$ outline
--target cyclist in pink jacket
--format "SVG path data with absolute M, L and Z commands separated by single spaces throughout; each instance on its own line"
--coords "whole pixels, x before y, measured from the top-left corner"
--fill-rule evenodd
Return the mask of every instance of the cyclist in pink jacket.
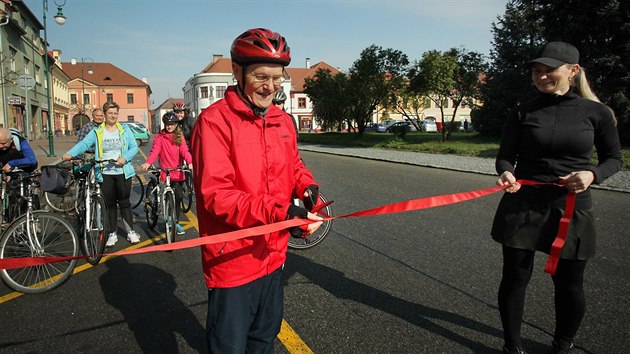
M 182 132 L 178 125 L 178 116 L 173 112 L 168 112 L 163 115 L 162 120 L 164 124 L 164 128 L 155 138 L 150 152 L 145 163 L 139 167 L 143 170 L 148 170 L 151 165 L 159 158 L 159 166 L 162 168 L 177 168 L 183 159 L 192 171 L 192 158 Z M 180 171 L 172 171 L 170 174 L 171 179 L 170 183 L 175 193 L 176 217 L 176 230 L 179 235 L 186 233 L 183 228 L 179 223 L 179 219 L 181 211 L 182 189 L 182 184 L 186 177 L 184 173 Z M 166 177 L 163 171 L 161 175 L 161 180 L 164 181 Z

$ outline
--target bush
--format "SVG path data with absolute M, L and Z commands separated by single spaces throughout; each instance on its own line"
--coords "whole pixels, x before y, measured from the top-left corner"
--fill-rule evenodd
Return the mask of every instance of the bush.
M 389 130 L 395 137 L 404 138 L 408 131 L 406 130 L 408 129 L 407 126 L 399 125 L 395 126 L 393 126 L 389 128 Z

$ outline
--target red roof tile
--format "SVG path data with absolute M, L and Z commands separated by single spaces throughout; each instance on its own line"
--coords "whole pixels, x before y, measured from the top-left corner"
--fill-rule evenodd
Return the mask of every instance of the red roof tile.
M 90 82 L 98 86 L 148 86 L 148 84 L 110 63 L 86 62 L 84 65 L 83 77 L 86 82 Z M 63 70 L 70 78 L 70 80 L 81 78 L 81 67 L 80 63 L 73 65 L 69 62 L 62 62 Z M 87 72 L 90 65 L 92 68 L 93 74 L 88 74 Z

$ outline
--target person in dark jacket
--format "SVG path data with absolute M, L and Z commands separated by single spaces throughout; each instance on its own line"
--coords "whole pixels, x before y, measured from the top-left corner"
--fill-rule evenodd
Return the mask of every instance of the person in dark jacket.
M 186 105 L 181 102 L 176 102 L 173 106 L 173 111 L 177 116 L 179 120 L 178 124 L 183 134 L 186 141 L 188 147 L 190 148 L 192 130 L 193 130 L 195 123 L 195 118 L 191 117 L 190 112 Z
M 212 104 L 200 114 L 192 133 L 192 155 L 195 168 L 194 179 L 200 236 L 211 238 L 217 234 L 274 223 L 297 217 L 314 221 L 307 226 L 308 232 L 314 232 L 321 224 L 321 218 L 309 212 L 308 200 L 317 200 L 317 186 L 310 171 L 305 167 L 298 154 L 295 129 L 284 112 L 271 104 L 275 91 L 279 90 L 283 79 L 284 67 L 290 63 L 290 53 L 284 37 L 267 29 L 258 28 L 246 31 L 234 40 L 231 49 L 232 68 L 237 84 L 228 88 L 223 99 Z M 208 292 L 207 342 L 210 353 L 273 353 L 275 339 L 280 330 L 284 303 L 282 271 L 286 258 L 289 230 L 281 230 L 262 235 L 202 246 L 202 264 Z M 292 204 L 293 197 L 304 198 L 307 209 Z
M 26 172 L 33 172 L 37 167 L 38 163 L 35 154 L 27 140 L 22 136 L 17 134 L 13 134 L 10 129 L 1 126 L 0 131 L 0 167 L 6 172 L 8 172 L 15 167 L 19 167 Z
M 540 49 L 537 57 L 530 62 L 533 83 L 540 93 L 535 99 L 516 108 L 506 121 L 495 168 L 500 176 L 497 185 L 509 185 L 497 209 L 491 232 L 494 240 L 503 244 L 503 274 L 498 293 L 498 302 L 504 333 L 503 353 L 523 353 L 520 331 L 524 308 L 525 291 L 532 273 L 535 250 L 549 253 L 558 230 L 559 221 L 563 214 L 567 193 L 576 193 L 575 211 L 568 229 L 568 235 L 553 279 L 556 322 L 552 344 L 552 353 L 565 353 L 573 347 L 573 340 L 583 319 L 585 308 L 583 277 L 587 259 L 595 255 L 595 232 L 590 187 L 591 183 L 601 183 L 620 169 L 622 165 L 620 145 L 614 114 L 607 106 L 601 104 L 590 88 L 583 69 L 579 64 L 579 52 L 573 45 L 562 42 L 550 42 Z M 563 186 L 544 185 L 528 186 L 518 184 L 517 179 L 556 183 Z M 597 166 L 591 163 L 593 146 L 597 152 Z

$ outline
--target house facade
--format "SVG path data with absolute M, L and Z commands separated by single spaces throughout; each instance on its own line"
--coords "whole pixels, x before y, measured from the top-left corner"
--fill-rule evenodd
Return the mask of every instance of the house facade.
M 184 98 L 168 98 L 156 108 L 152 112 L 152 124 L 149 128 L 151 132 L 155 134 L 164 128 L 164 125 L 162 121 L 162 116 L 166 113 L 173 110 L 173 106 L 178 102 L 184 102 Z
M 69 107 L 69 114 L 72 128 L 83 125 L 78 114 L 85 113 L 90 117 L 93 109 L 102 107 L 105 102 L 116 102 L 120 107 L 118 119 L 121 122 L 136 122 L 141 123 L 148 127 L 152 126 L 150 110 L 150 100 L 151 90 L 149 84 L 144 80 L 139 79 L 110 63 L 94 62 L 63 62 L 61 66 L 70 79 L 68 83 Z

